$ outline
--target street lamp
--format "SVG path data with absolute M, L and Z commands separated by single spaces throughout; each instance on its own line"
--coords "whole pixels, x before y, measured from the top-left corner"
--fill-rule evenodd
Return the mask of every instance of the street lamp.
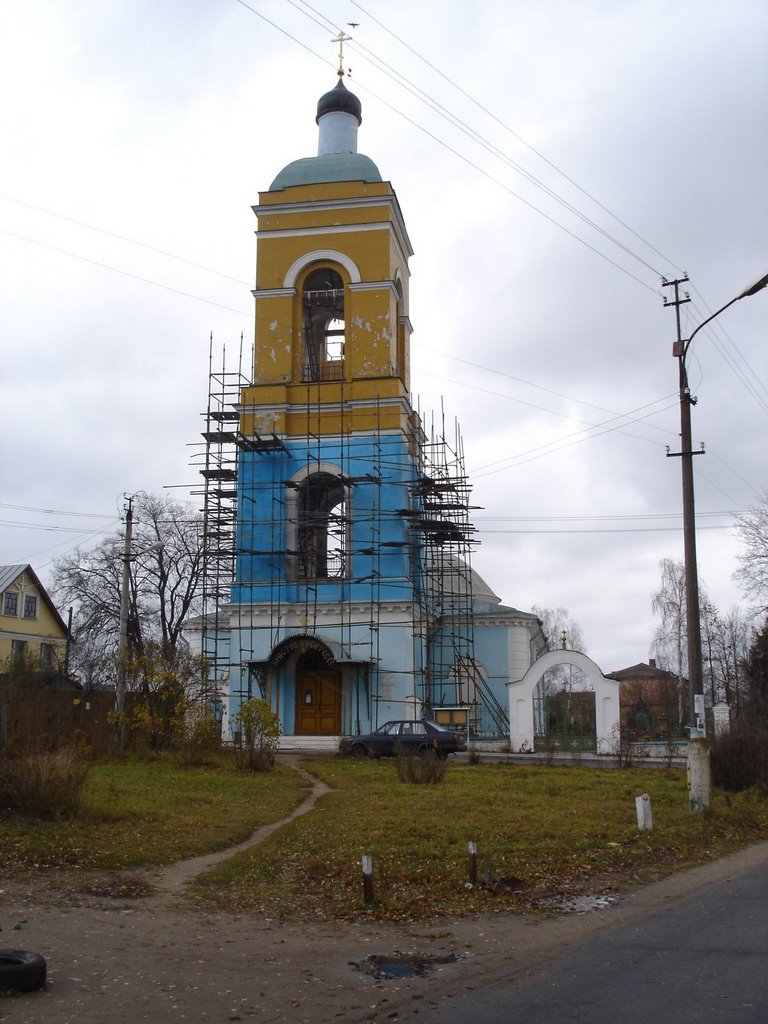
M 702 452 L 692 450 L 691 407 L 697 402 L 690 392 L 686 363 L 686 358 L 692 342 L 699 331 L 737 301 L 755 294 L 768 285 L 768 273 L 750 285 L 701 323 L 686 340 L 681 337 L 680 306 L 689 300 L 687 296 L 680 299 L 679 288 L 688 278 L 662 283 L 675 288 L 675 298 L 664 304 L 676 306 L 677 340 L 673 348 L 673 356 L 678 359 L 681 430 L 681 451 L 675 454 L 681 457 L 687 635 L 688 671 L 691 706 L 691 722 L 688 749 L 688 772 L 689 806 L 691 811 L 703 811 L 709 809 L 711 796 L 711 777 L 705 725 L 698 575 L 696 547 L 693 456 Z

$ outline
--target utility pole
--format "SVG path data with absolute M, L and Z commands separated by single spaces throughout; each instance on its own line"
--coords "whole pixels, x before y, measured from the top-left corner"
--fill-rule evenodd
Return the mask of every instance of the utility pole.
M 128 628 L 130 593 L 130 570 L 133 512 L 133 495 L 126 497 L 127 503 L 126 512 L 121 590 L 119 639 L 116 694 L 116 702 L 115 706 L 118 719 L 118 732 L 120 749 L 124 747 L 125 731 L 123 716 L 125 707 L 126 677 L 126 665 L 128 654 Z
M 691 811 L 708 810 L 711 796 L 709 753 L 706 743 L 701 642 L 700 607 L 696 542 L 693 456 L 704 453 L 703 447 L 695 452 L 692 447 L 691 409 L 697 400 L 690 392 L 685 359 L 688 347 L 682 336 L 680 307 L 691 300 L 686 292 L 681 298 L 680 286 L 688 281 L 687 277 L 663 282 L 664 286 L 674 288 L 674 299 L 664 300 L 664 307 L 675 306 L 677 340 L 673 347 L 673 356 L 678 359 L 679 383 L 681 452 L 667 452 L 667 456 L 681 458 L 686 612 L 687 653 L 690 702 L 690 719 L 688 749 L 688 772 L 689 804 Z
M 69 670 L 72 636 L 73 610 L 73 606 L 69 607 L 65 649 L 64 674 L 65 678 L 69 679 Z
M 711 773 L 706 734 L 703 687 L 697 557 L 696 549 L 693 468 L 693 455 L 703 453 L 692 451 L 691 432 L 691 407 L 697 401 L 690 393 L 686 367 L 686 356 L 695 336 L 707 325 L 735 303 L 768 287 L 768 274 L 764 274 L 699 324 L 685 341 L 681 335 L 680 306 L 691 300 L 686 293 L 684 298 L 680 298 L 679 286 L 687 282 L 687 277 L 671 281 L 663 280 L 663 287 L 674 287 L 674 300 L 664 301 L 664 305 L 676 307 L 677 340 L 673 347 L 673 356 L 678 359 L 681 424 L 681 452 L 673 454 L 681 458 L 682 470 L 683 516 L 685 563 L 688 669 L 692 714 L 688 747 L 688 772 L 689 806 L 691 811 L 709 810 L 711 798 Z

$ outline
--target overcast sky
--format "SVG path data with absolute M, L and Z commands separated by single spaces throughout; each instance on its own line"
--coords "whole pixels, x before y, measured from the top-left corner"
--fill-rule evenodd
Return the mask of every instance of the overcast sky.
M 588 653 L 608 672 L 649 658 L 654 627 L 651 603 L 662 557 L 682 559 L 680 461 L 664 455 L 679 450 L 674 313 L 664 307 L 660 277 L 690 276 L 691 302 L 682 308 L 684 335 L 768 269 L 768 7 L 763 0 L 570 0 L 388 1 L 194 0 L 1 0 L 0 80 L 3 156 L 0 166 L 0 332 L 2 339 L 2 563 L 30 562 L 45 580 L 55 558 L 116 528 L 123 494 L 142 490 L 186 499 L 198 480 L 190 464 L 207 399 L 209 336 L 234 370 L 242 331 L 249 362 L 253 329 L 254 205 L 285 163 L 316 152 L 315 102 L 336 81 L 333 36 L 340 26 L 354 35 L 344 60 L 364 109 L 359 144 L 397 191 L 414 249 L 411 290 L 413 388 L 423 413 L 444 404 L 448 424 L 461 424 L 481 541 L 473 563 L 507 605 L 566 607 L 582 627 Z M 700 573 L 713 601 L 726 611 L 741 598 L 731 578 L 739 548 L 731 527 L 733 511 L 755 505 L 768 484 L 768 290 L 734 305 L 693 344 L 694 438 L 708 453 L 695 459 Z

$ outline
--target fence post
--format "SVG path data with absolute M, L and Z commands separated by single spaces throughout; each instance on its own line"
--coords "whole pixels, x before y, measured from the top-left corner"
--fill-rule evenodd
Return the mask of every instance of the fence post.
M 372 859 L 371 855 L 362 855 L 362 862 L 363 884 L 363 899 L 365 904 L 373 903 L 374 897 Z
M 469 882 L 474 885 L 477 880 L 477 845 L 475 841 L 471 840 L 468 843 L 468 870 Z

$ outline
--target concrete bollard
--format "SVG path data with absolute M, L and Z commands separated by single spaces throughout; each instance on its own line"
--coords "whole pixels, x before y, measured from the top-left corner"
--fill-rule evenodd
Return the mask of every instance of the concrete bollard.
M 636 807 L 638 830 L 653 830 L 651 803 L 649 794 L 646 793 L 636 797 Z

